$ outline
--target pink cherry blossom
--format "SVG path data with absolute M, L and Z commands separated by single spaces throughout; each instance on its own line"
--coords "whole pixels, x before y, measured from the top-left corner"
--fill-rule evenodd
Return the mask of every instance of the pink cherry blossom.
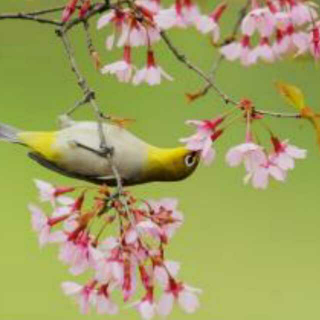
M 270 155 L 270 159 L 280 168 L 285 171 L 290 169 L 294 169 L 295 163 L 294 164 L 295 159 L 302 159 L 306 158 L 307 152 L 306 150 L 298 148 L 298 147 L 288 144 L 287 140 L 280 142 L 276 137 L 272 137 L 272 142 L 274 146 L 274 151 L 275 152 Z
M 201 32 L 205 34 L 211 32 L 212 34 L 212 39 L 213 43 L 217 43 L 220 37 L 220 28 L 219 26 L 214 19 L 209 16 L 207 16 L 203 15 L 196 20 L 195 24 L 197 29 Z
M 141 1 L 136 1 L 136 4 L 149 10 L 154 14 L 158 13 L 161 9 L 161 1 L 159 0 L 139 0 Z
M 230 149 L 226 155 L 226 160 L 228 164 L 232 167 L 239 166 L 243 162 L 247 171 L 251 171 L 267 161 L 267 157 L 262 147 L 254 143 L 250 142 L 245 143 L 241 144 Z
M 76 301 L 78 304 L 80 308 L 80 312 L 83 314 L 88 314 L 90 309 L 90 306 L 94 304 L 95 302 L 96 295 L 97 293 L 95 287 L 97 282 L 93 281 L 92 282 L 84 286 L 78 284 L 74 282 L 63 282 L 61 286 L 63 291 L 65 295 L 75 297 Z
M 112 24 L 114 31 L 112 34 L 107 37 L 106 44 L 107 49 L 111 50 L 113 46 L 115 39 L 116 35 L 119 35 L 124 32 L 122 31 L 127 32 L 123 30 L 128 27 L 128 12 L 127 10 L 123 10 L 115 9 L 117 10 L 112 10 L 108 12 L 100 17 L 97 23 L 97 28 L 98 30 L 104 27 L 110 23 L 112 23 Z M 120 46 L 119 44 L 118 42 L 118 46 Z
M 74 233 L 70 234 L 68 240 L 60 246 L 59 259 L 64 262 L 70 266 L 69 270 L 71 274 L 78 275 L 86 271 L 90 267 L 94 267 L 96 261 L 100 259 L 102 255 L 98 249 L 94 248 L 91 244 L 91 240 L 89 236 L 86 232 L 78 232 L 77 229 Z M 73 238 L 73 234 L 78 234 L 74 240 Z
M 154 301 L 153 292 L 153 287 L 149 287 L 147 288 L 147 292 L 145 295 L 140 301 L 133 303 L 133 306 L 137 309 L 141 316 L 143 320 L 149 320 L 153 318 L 155 316 L 156 312 L 156 305 Z
M 166 288 L 169 284 L 170 277 L 175 277 L 177 276 L 180 269 L 180 263 L 173 261 L 164 261 L 164 262 L 160 264 L 156 264 L 153 271 L 155 280 L 163 287 Z
M 147 65 L 143 68 L 140 70 L 138 70 L 133 78 L 133 83 L 134 85 L 138 85 L 144 82 L 148 83 L 150 86 L 159 85 L 161 82 L 161 78 L 164 78 L 170 81 L 173 81 L 173 78 L 164 71 L 161 67 L 156 64 L 154 55 L 153 51 L 149 50 L 147 54 Z
M 195 25 L 198 30 L 203 33 L 206 33 L 211 32 L 212 34 L 212 39 L 213 43 L 217 43 L 220 37 L 220 28 L 218 24 L 218 22 L 221 17 L 223 13 L 227 7 L 226 3 L 223 3 L 217 7 L 209 16 L 203 15 L 195 19 Z
M 176 27 L 185 28 L 195 23 L 198 18 L 200 17 L 200 13 L 197 5 L 196 5 L 190 0 L 176 0 L 175 5 L 167 9 L 160 10 L 157 15 L 155 15 L 154 19 L 157 25 L 161 29 L 167 29 L 171 28 L 175 26 Z
M 291 8 L 289 14 L 291 20 L 295 25 L 300 26 L 306 23 L 310 23 L 316 20 L 318 17 L 317 11 L 312 7 L 310 5 L 293 0 L 291 1 L 290 2 Z
M 199 303 L 197 294 L 201 293 L 201 290 L 190 287 L 182 283 L 177 282 L 171 278 L 169 284 L 164 293 L 160 299 L 158 303 L 158 308 L 157 308 L 159 315 L 166 316 L 170 314 L 173 307 L 174 302 L 177 301 L 180 307 L 187 313 L 194 313 L 199 306 Z
M 106 284 L 112 282 L 120 286 L 124 285 L 123 284 L 124 274 L 123 253 L 119 246 L 118 242 L 114 243 L 115 239 L 111 238 L 107 238 L 104 242 L 99 248 L 106 254 L 106 256 L 96 261 L 95 266 L 96 272 L 95 276 L 97 280 L 101 283 Z M 103 248 L 107 248 L 106 253 Z
M 264 7 L 262 8 L 258 8 L 251 11 L 246 16 L 243 20 L 241 24 L 241 29 L 243 34 L 250 36 L 257 30 L 262 37 L 269 37 L 273 32 L 276 22 L 275 16 L 270 11 L 268 7 Z
M 96 302 L 95 300 L 96 305 L 96 309 L 98 314 L 105 314 L 114 315 L 118 313 L 119 309 L 117 305 L 111 300 L 110 295 L 110 285 L 106 284 L 107 285 L 102 285 L 98 290 L 97 294 L 96 295 Z
M 64 232 L 60 231 L 51 232 L 52 227 L 58 223 L 63 221 L 67 219 L 69 215 L 65 214 L 57 216 L 50 218 L 46 216 L 42 210 L 38 207 L 34 205 L 30 204 L 29 209 L 32 215 L 32 224 L 33 230 L 38 233 L 38 238 L 40 247 L 42 247 L 48 243 L 61 242 L 65 240 L 66 236 Z
M 190 120 L 185 123 L 193 125 L 197 128 L 197 132 L 193 135 L 191 137 L 180 139 L 180 142 L 185 143 L 187 148 L 190 150 L 202 152 L 200 154 L 205 164 L 210 164 L 214 160 L 215 156 L 215 152 L 212 148 L 213 141 L 219 137 L 223 132 L 220 130 L 216 130 L 219 125 L 225 119 L 223 118 L 219 117 L 211 120 L 202 120 L 204 121 L 196 120 Z
M 266 189 L 268 185 L 270 176 L 271 178 L 272 176 L 275 180 L 283 182 L 285 181 L 287 175 L 286 171 L 281 169 L 278 165 L 269 158 L 268 158 L 266 162 L 252 168 L 248 172 L 245 178 L 244 179 L 244 183 L 248 183 L 251 180 L 253 187 L 259 189 Z
M 49 183 L 46 182 L 41 180 L 36 179 L 35 182 L 37 188 L 40 194 L 40 200 L 43 202 L 50 202 L 53 206 L 57 202 L 63 205 L 69 205 L 73 203 L 73 199 L 65 196 L 63 196 L 63 194 L 74 191 L 74 188 L 66 187 L 55 187 Z
M 183 214 L 177 209 L 178 203 L 177 199 L 169 198 L 165 198 L 158 201 L 150 200 L 146 201 L 151 208 L 153 217 L 157 222 L 157 224 L 161 226 L 161 231 L 158 229 L 153 232 L 157 232 L 157 235 L 166 237 L 162 241 L 167 239 L 171 239 L 178 228 L 182 225 L 183 221 Z
M 253 55 L 255 56 L 255 60 L 259 61 L 258 60 L 260 59 L 265 62 L 270 63 L 274 62 L 276 58 L 276 56 L 274 52 L 272 47 L 270 46 L 269 39 L 267 38 L 262 38 L 259 44 L 253 51 Z
M 124 53 L 123 60 L 104 66 L 101 70 L 102 75 L 103 74 L 107 74 L 116 75 L 118 81 L 123 82 L 129 82 L 131 79 L 133 71 L 135 67 L 131 64 L 131 49 L 129 46 L 125 46 L 124 49 Z
M 248 35 L 244 35 L 241 41 L 242 42 L 233 42 L 229 44 L 223 46 L 220 50 L 221 54 L 228 60 L 233 61 L 240 59 L 241 64 L 245 66 L 249 66 L 255 63 L 256 63 L 256 57 L 251 48 L 250 42 L 250 38 Z

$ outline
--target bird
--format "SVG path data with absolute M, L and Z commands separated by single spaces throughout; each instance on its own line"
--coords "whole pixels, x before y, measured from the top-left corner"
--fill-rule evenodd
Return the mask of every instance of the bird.
M 29 149 L 29 157 L 41 165 L 62 175 L 100 185 L 117 186 L 120 177 L 123 186 L 129 186 L 153 182 L 166 182 L 183 180 L 192 174 L 198 165 L 200 156 L 198 152 L 189 150 L 182 146 L 171 148 L 160 148 L 152 145 L 139 138 L 121 126 L 111 123 L 104 122 L 101 127 L 110 151 L 112 149 L 112 162 L 106 154 L 100 153 L 100 138 L 97 121 L 72 121 L 65 122 L 58 131 L 24 131 L 8 125 L 0 123 L 0 140 L 24 146 Z

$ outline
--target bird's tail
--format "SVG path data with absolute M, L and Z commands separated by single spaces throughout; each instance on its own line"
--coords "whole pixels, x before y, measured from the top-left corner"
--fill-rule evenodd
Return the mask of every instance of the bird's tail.
M 1 140 L 13 143 L 20 143 L 20 141 L 18 137 L 18 133 L 21 131 L 18 129 L 2 123 L 0 123 L 0 140 Z

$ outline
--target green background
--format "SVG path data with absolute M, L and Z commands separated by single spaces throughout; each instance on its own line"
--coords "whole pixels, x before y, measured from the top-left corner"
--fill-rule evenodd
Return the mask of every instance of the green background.
M 209 320 L 283 320 L 320 319 L 320 248 L 319 179 L 320 169 L 319 152 L 311 126 L 303 121 L 266 119 L 268 123 L 281 138 L 290 138 L 294 144 L 309 149 L 307 160 L 299 162 L 285 184 L 272 183 L 267 191 L 258 191 L 249 186 L 242 186 L 243 168 L 231 169 L 225 165 L 224 156 L 228 148 L 244 140 L 244 127 L 240 123 L 232 127 L 217 143 L 218 157 L 212 166 L 199 168 L 193 176 L 183 182 L 140 186 L 133 189 L 135 193 L 146 198 L 177 197 L 186 219 L 184 224 L 173 240 L 167 256 L 182 263 L 181 277 L 189 284 L 203 289 L 200 311 L 185 318 Z M 67 184 L 72 182 L 38 166 L 26 157 L 26 150 L 3 143 L 0 150 L 0 196 L 1 202 L 0 259 L 0 320 L 103 318 L 93 315 L 80 317 L 76 306 L 60 291 L 60 282 L 73 278 L 56 258 L 56 247 L 39 250 L 35 234 L 31 231 L 29 214 L 26 208 L 28 203 L 38 198 L 32 179 L 36 178 Z M 72 105 L 81 95 L 67 61 L 62 46 L 51 27 L 25 21 L 0 21 L 0 121 L 30 130 L 55 129 L 56 117 Z M 155 88 L 144 86 L 135 87 L 118 83 L 114 78 L 100 75 L 94 71 L 86 50 L 82 27 L 71 33 L 76 48 L 77 58 L 92 87 L 97 91 L 98 101 L 105 112 L 138 120 L 130 129 L 151 143 L 161 146 L 175 146 L 179 138 L 192 133 L 184 124 L 185 120 L 212 117 L 225 109 L 213 92 L 193 104 L 187 104 L 183 93 L 197 90 L 203 84 L 199 78 L 175 60 L 162 43 L 155 46 L 159 62 L 176 80 L 172 83 L 166 82 Z M 282 61 L 270 66 L 261 64 L 246 70 L 236 63 L 222 65 L 218 77 L 219 86 L 236 98 L 249 97 L 261 108 L 288 112 L 292 111 L 274 91 L 274 80 L 282 80 L 294 83 L 304 90 L 309 104 L 319 110 L 320 93 L 319 86 L 319 67 L 310 60 Z M 208 39 L 191 29 L 186 32 L 178 30 L 171 33 L 176 44 L 200 67 L 209 70 L 213 60 L 213 51 Z M 26 1 L 0 0 L 0 13 L 41 8 L 65 1 L 32 0 Z M 107 29 L 93 35 L 104 63 L 109 63 L 118 59 L 121 54 L 119 50 L 108 52 L 103 49 Z M 223 19 L 226 30 L 230 29 L 236 16 L 235 10 L 239 4 L 232 3 L 232 9 Z M 118 319 L 139 319 L 134 310 L 124 309 Z M 89 108 L 85 107 L 76 115 L 80 120 L 92 117 Z M 140 66 L 143 62 L 145 48 L 134 52 L 134 58 Z M 169 319 L 181 319 L 185 315 L 176 309 Z M 201 3 L 202 8 L 210 9 L 211 3 Z M 267 137 L 262 128 L 257 128 L 261 136 Z

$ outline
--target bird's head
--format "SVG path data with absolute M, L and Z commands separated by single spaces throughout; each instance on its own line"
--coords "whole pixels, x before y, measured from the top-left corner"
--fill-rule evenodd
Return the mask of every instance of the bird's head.
M 148 161 L 147 166 L 144 171 L 145 176 L 147 180 L 152 181 L 176 181 L 184 179 L 193 173 L 199 163 L 200 157 L 198 152 L 188 150 L 184 147 L 180 147 L 168 149 L 164 149 L 152 147 L 150 147 L 148 151 Z

